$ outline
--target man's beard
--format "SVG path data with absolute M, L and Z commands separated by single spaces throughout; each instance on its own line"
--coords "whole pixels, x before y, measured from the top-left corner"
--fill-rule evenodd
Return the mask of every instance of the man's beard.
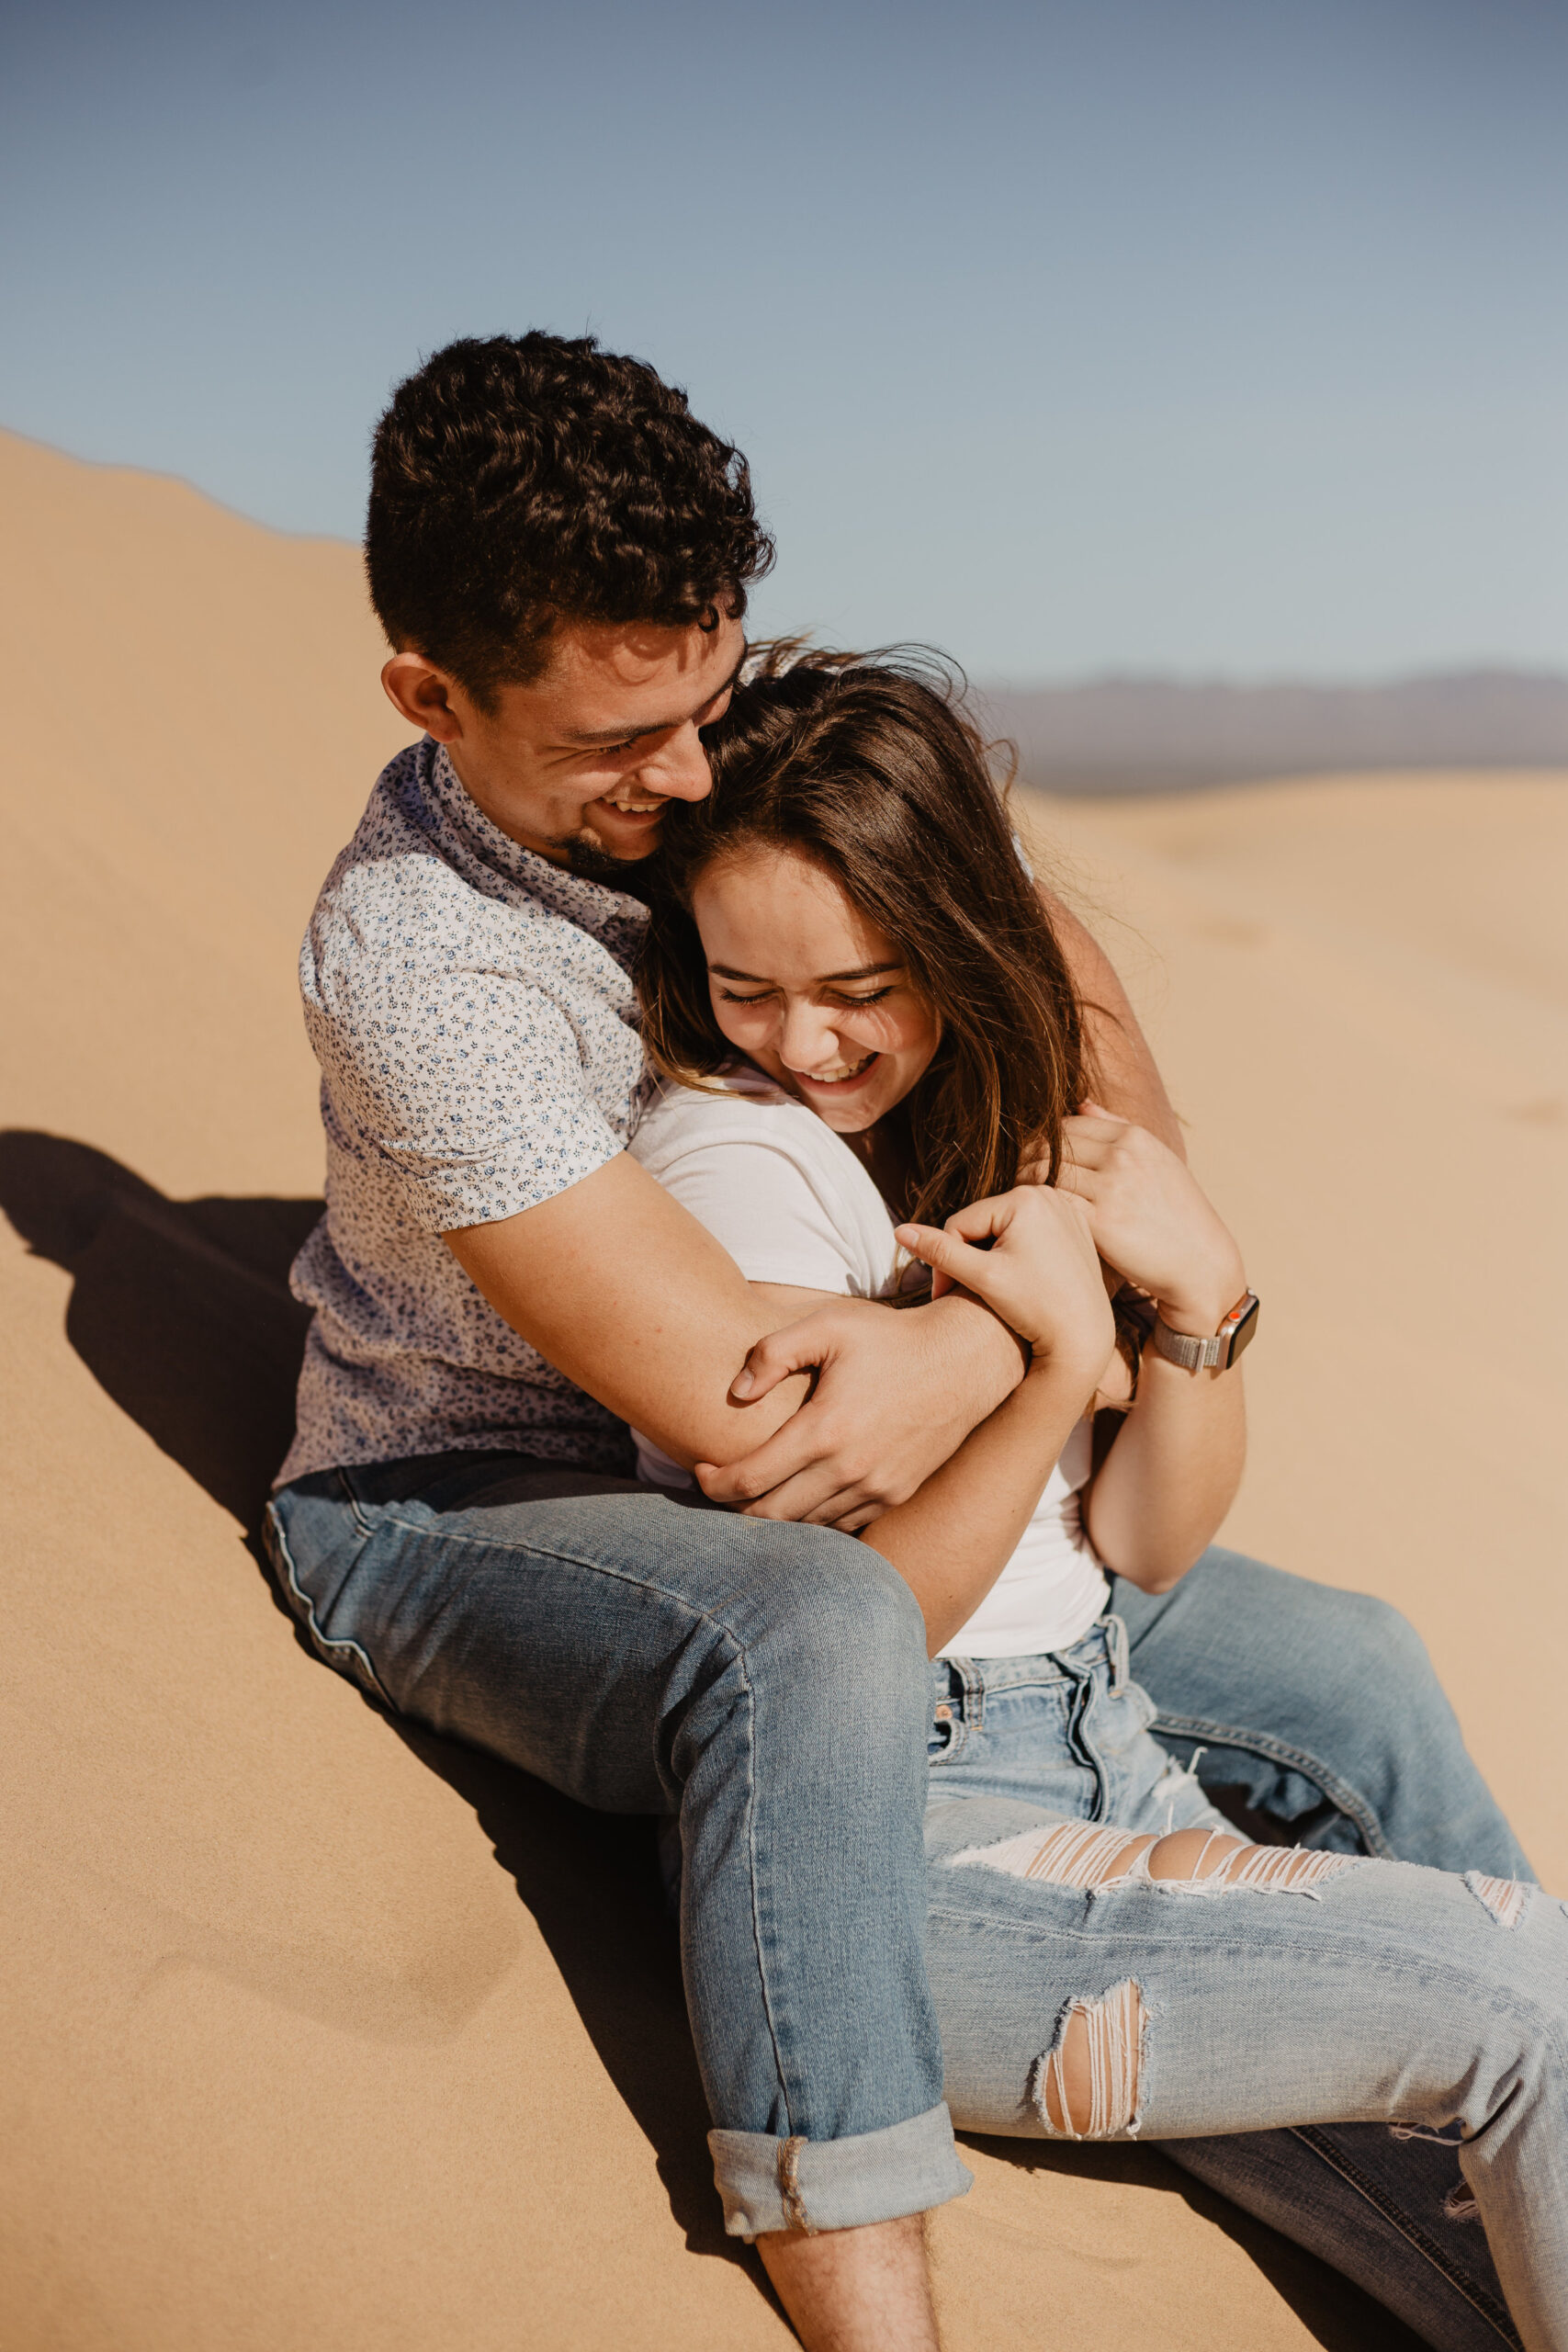
M 565 851 L 569 871 L 577 876 L 646 901 L 650 892 L 641 877 L 648 875 L 649 884 L 659 862 L 659 851 L 637 859 L 619 858 L 605 851 L 589 833 L 572 835 L 560 845 Z

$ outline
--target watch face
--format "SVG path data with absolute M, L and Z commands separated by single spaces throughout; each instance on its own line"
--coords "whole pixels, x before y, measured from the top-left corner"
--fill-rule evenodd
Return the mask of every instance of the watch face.
M 1227 1363 L 1233 1365 L 1241 1353 L 1250 1343 L 1257 1330 L 1259 1310 L 1259 1299 L 1249 1293 L 1232 1336 Z

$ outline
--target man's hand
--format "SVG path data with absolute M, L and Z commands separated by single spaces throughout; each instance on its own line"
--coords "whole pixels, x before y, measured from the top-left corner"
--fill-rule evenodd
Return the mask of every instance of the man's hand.
M 977 1302 L 954 1296 L 911 1309 L 868 1308 L 859 1300 L 825 1307 L 761 1339 L 751 1350 L 729 1393 L 744 1404 L 761 1398 L 792 1375 L 815 1368 L 817 1382 L 807 1404 L 755 1451 L 726 1468 L 699 1461 L 695 1472 L 705 1495 L 755 1516 L 834 1525 L 852 1533 L 871 1523 L 886 1508 L 907 1500 L 1016 1386 L 1023 1372 L 1023 1354 L 1014 1335 Z
M 761 1516 L 862 1523 L 892 1501 L 905 1498 L 1021 1378 L 1022 1358 L 1014 1336 L 981 1306 L 957 1299 L 901 1312 L 865 1300 L 843 1299 L 769 1340 L 800 1309 L 753 1288 L 711 1235 L 626 1152 L 551 1199 L 507 1219 L 447 1234 L 453 1255 L 487 1300 L 553 1366 L 679 1462 L 721 1466 L 708 1490 L 719 1500 L 755 1505 Z

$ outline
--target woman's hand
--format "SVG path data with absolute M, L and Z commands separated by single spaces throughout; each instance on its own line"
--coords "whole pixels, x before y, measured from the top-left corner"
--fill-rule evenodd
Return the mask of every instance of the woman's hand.
M 1063 1159 L 1056 1188 L 1082 1204 L 1098 1253 L 1122 1277 L 1153 1296 L 1168 1327 L 1201 1337 L 1212 1333 L 1247 1287 L 1243 1261 L 1235 1242 L 1181 1160 L 1153 1135 L 1091 1102 L 1063 1125 Z
M 897 1228 L 899 1244 L 933 1270 L 933 1296 L 958 1284 L 978 1297 L 1027 1342 L 1035 1359 L 1083 1370 L 1088 1395 L 1098 1384 L 1114 1348 L 1114 1325 L 1086 1203 L 1066 1192 L 1027 1185 L 967 1206 L 949 1218 L 942 1231 L 906 1224 Z M 989 1239 L 988 1250 L 973 1246 Z

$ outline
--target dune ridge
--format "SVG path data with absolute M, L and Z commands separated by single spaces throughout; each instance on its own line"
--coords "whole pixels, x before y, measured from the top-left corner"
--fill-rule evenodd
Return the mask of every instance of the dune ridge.
M 675 1964 L 649 1890 L 642 1840 L 461 1749 L 395 1729 L 301 1652 L 245 1541 L 276 1451 L 300 1329 L 283 1276 L 321 1182 L 314 1075 L 294 995 L 295 948 L 318 883 L 402 732 L 376 684 L 380 649 L 352 548 L 267 534 L 173 482 L 75 462 L 0 435 L 11 556 L 0 589 L 20 697 L 6 759 L 0 1182 L 6 1525 L 6 2018 L 0 2336 L 18 2352 L 268 2352 L 284 2344 L 430 2352 L 430 2347 L 784 2346 L 785 2327 L 717 2226 Z M 1150 1024 L 1203 1174 L 1246 1238 L 1267 1318 L 1249 1363 L 1255 1461 L 1227 1535 L 1272 1559 L 1399 1600 L 1434 1646 L 1472 1740 L 1549 1879 L 1568 1889 L 1554 1736 L 1561 1650 L 1562 1200 L 1568 1133 L 1562 945 L 1549 910 L 1568 829 L 1560 781 L 1408 776 L 1108 806 L 1031 801 L 1029 827 L 1097 919 Z M 940 2281 L 953 2352 L 1034 2341 L 1048 2301 L 1066 2341 L 1197 2352 L 1397 2346 L 1402 2335 L 1321 2269 L 1138 2149 L 1077 2153 L 976 2143 L 976 2191 L 935 2222 Z

